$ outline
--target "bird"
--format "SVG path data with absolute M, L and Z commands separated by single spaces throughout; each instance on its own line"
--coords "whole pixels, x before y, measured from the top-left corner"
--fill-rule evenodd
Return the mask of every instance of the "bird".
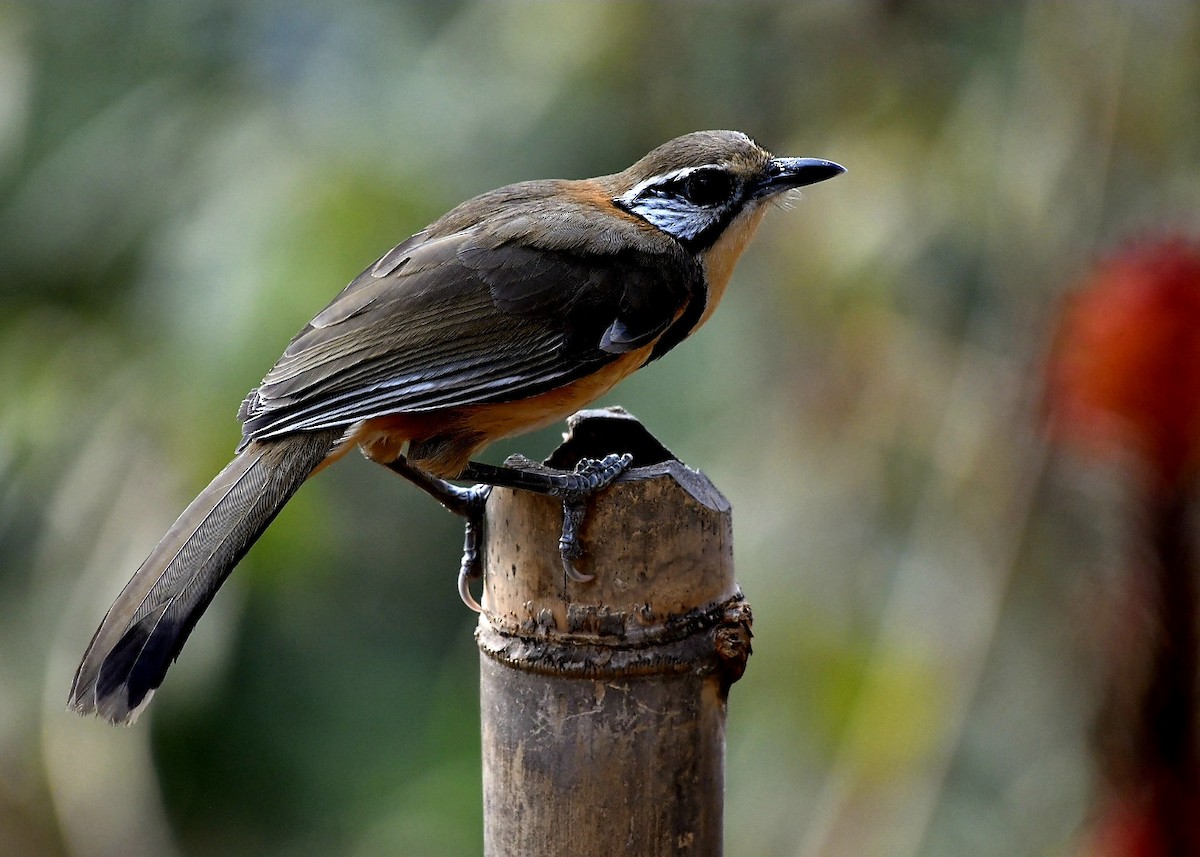
M 379 257 L 304 326 L 238 409 L 243 433 L 234 458 L 181 514 L 116 598 L 91 640 L 72 682 L 68 705 L 80 713 L 127 725 L 143 710 L 225 578 L 305 481 L 353 449 L 408 478 L 469 521 L 459 588 L 469 602 L 465 580 L 478 574 L 478 525 L 489 485 L 504 484 L 556 494 L 575 504 L 617 477 L 630 461 L 616 454 L 555 477 L 475 462 L 470 459 L 493 441 L 555 423 L 611 390 L 623 378 L 667 353 L 708 320 L 723 296 L 736 263 L 770 206 L 794 190 L 844 173 L 842 165 L 819 158 L 776 157 L 742 132 L 700 130 L 667 141 L 621 172 L 589 179 L 525 181 L 488 191 L 461 204 Z M 563 533 L 564 563 L 580 550 L 571 533 Z

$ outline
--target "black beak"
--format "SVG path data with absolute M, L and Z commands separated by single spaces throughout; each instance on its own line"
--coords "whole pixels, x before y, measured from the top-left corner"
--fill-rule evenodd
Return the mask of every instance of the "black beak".
M 834 177 L 846 171 L 841 165 L 827 160 L 812 158 L 771 158 L 763 174 L 751 187 L 751 198 L 768 197 L 784 191 L 817 183 Z

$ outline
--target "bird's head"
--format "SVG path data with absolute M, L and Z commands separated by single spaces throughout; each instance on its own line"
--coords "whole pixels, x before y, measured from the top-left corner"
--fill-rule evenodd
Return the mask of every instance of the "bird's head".
M 740 215 L 752 214 L 765 202 L 784 192 L 831 178 L 845 171 L 843 167 L 830 161 L 812 158 L 775 157 L 743 133 L 732 131 L 706 131 L 687 134 L 660 145 L 627 169 L 611 177 L 614 204 L 674 237 L 692 252 L 701 253 L 711 247 Z

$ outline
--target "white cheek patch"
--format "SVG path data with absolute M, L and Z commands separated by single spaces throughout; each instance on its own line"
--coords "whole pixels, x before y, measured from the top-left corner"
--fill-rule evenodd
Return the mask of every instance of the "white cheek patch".
M 630 210 L 653 225 L 680 240 L 691 240 L 720 219 L 721 210 L 694 206 L 687 202 L 674 197 L 650 197 L 635 201 L 627 206 Z
M 723 169 L 719 164 L 706 164 L 679 169 L 651 177 L 641 182 L 615 200 L 619 205 L 681 241 L 689 241 L 719 222 L 726 212 L 728 205 L 714 206 L 699 206 L 674 194 L 654 190 L 685 178 L 695 172 L 705 170 Z

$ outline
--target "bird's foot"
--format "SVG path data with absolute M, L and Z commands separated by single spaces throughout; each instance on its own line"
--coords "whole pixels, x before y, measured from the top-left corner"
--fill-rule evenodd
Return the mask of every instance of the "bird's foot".
M 549 492 L 563 500 L 563 525 L 559 543 L 560 554 L 564 573 L 572 580 L 583 583 L 593 581 L 594 575 L 583 573 L 576 568 L 575 562 L 585 554 L 578 534 L 586 513 L 586 505 L 589 498 L 615 481 L 631 464 L 633 456 L 611 454 L 602 459 L 582 459 L 573 472 L 562 476 L 561 486 Z
M 584 553 L 579 537 L 579 531 L 586 513 L 586 503 L 589 498 L 609 485 L 631 466 L 633 458 L 631 454 L 610 454 L 601 459 L 583 458 L 571 472 L 549 471 L 525 459 L 515 466 L 511 458 L 507 466 L 500 466 L 471 462 L 462 473 L 462 478 L 489 484 L 519 489 L 561 498 L 563 502 L 563 526 L 559 546 L 564 571 L 569 578 L 578 582 L 590 582 L 594 577 L 578 570 L 574 564 Z
M 563 569 L 568 578 L 578 582 L 590 582 L 594 577 L 578 570 L 574 564 L 585 554 L 579 537 L 588 499 L 608 486 L 630 467 L 633 457 L 629 454 L 610 454 L 601 459 L 582 458 L 572 472 L 550 471 L 523 466 L 499 466 L 470 462 L 460 475 L 461 479 L 480 483 L 464 488 L 434 476 L 410 464 L 403 455 L 385 465 L 417 485 L 436 499 L 447 509 L 465 518 L 464 549 L 458 577 L 459 594 L 465 604 L 477 613 L 483 609 L 470 592 L 471 582 L 482 578 L 481 546 L 486 502 L 493 485 L 515 488 L 560 498 L 563 504 L 563 524 L 559 545 Z
M 464 488 L 432 475 L 409 463 L 406 457 L 400 456 L 385 465 L 392 470 L 415 484 L 438 501 L 448 510 L 465 518 L 465 530 L 463 554 L 458 577 L 458 591 L 465 605 L 476 612 L 482 612 L 482 608 L 470 592 L 471 582 L 482 578 L 481 546 L 486 502 L 491 490 L 491 485 L 479 484 Z
M 472 594 L 470 587 L 471 582 L 482 579 L 483 571 L 480 549 L 483 531 L 486 502 L 492 487 L 485 484 L 479 484 L 463 490 L 469 493 L 463 505 L 461 513 L 465 518 L 465 527 L 463 553 L 458 578 L 458 590 L 463 603 L 469 608 L 478 613 L 482 613 L 482 607 Z

